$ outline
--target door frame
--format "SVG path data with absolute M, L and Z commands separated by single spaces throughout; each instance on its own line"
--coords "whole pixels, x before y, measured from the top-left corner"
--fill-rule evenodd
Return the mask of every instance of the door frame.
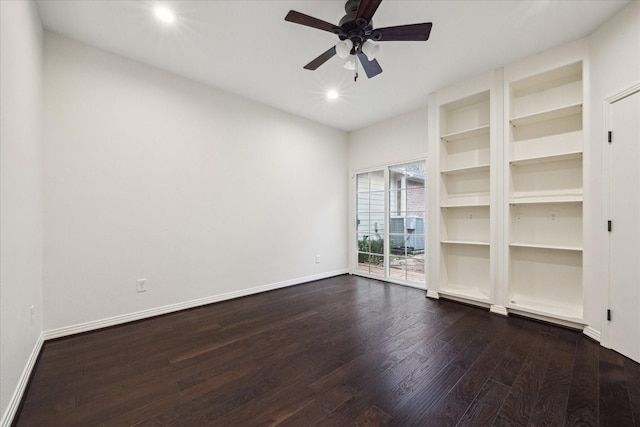
M 605 275 L 605 290 L 604 301 L 606 301 L 606 306 L 601 308 L 601 314 L 602 334 L 600 344 L 607 348 L 611 348 L 611 324 L 607 319 L 607 309 L 611 307 L 611 273 L 610 250 L 611 250 L 610 237 L 607 233 L 604 243 L 603 263 Z M 602 138 L 603 142 L 607 140 L 607 133 L 612 125 L 612 108 L 614 103 L 628 97 L 640 92 L 640 82 L 639 82 L 609 97 L 604 100 L 604 125 Z M 603 211 L 605 220 L 610 218 L 611 207 L 610 192 L 611 185 L 612 157 L 610 147 L 608 144 L 604 151 L 603 162 L 604 179 L 603 180 Z
M 429 233 L 430 229 L 429 224 L 431 220 L 431 213 L 428 209 L 430 202 L 429 198 L 431 192 L 429 176 L 429 154 L 424 154 L 402 161 L 396 161 L 374 166 L 351 170 L 350 175 L 351 183 L 350 188 L 349 213 L 349 236 L 348 240 L 349 248 L 348 253 L 350 274 L 415 288 L 426 291 L 429 278 L 428 273 L 430 266 L 429 260 L 427 255 L 429 247 Z M 387 242 L 389 241 L 389 217 L 389 169 L 393 167 L 416 162 L 424 162 L 426 170 L 425 177 L 425 204 L 424 208 L 425 212 L 425 277 L 422 283 L 400 280 L 389 277 L 389 257 L 390 253 Z M 384 248 L 385 270 L 384 277 L 368 274 L 357 269 L 357 249 L 356 224 L 357 206 L 356 208 L 357 188 L 356 176 L 359 174 L 380 171 L 381 169 L 384 173 L 385 227 L 384 236 L 385 246 Z

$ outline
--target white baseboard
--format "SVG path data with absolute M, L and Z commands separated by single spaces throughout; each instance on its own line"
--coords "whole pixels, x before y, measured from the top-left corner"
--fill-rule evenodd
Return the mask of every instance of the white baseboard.
M 493 313 L 504 316 L 508 316 L 508 312 L 506 308 L 506 307 L 499 305 L 491 305 L 490 308 L 490 312 Z
M 438 292 L 431 290 L 427 290 L 426 296 L 430 298 L 437 299 L 439 299 L 440 298 Z
M 585 326 L 583 330 L 583 333 L 594 340 L 598 342 L 602 341 L 601 340 L 601 333 L 593 328 L 589 326 Z
M 69 326 L 46 331 L 43 334 L 45 340 L 53 339 L 103 328 L 139 320 L 218 302 L 237 298 L 286 287 L 296 285 L 349 273 L 347 269 L 338 270 L 264 285 L 193 300 L 126 314 Z
M 38 339 L 29 357 L 21 375 L 16 388 L 10 400 L 7 408 L 0 421 L 0 427 L 7 427 L 11 426 L 22 399 L 24 393 L 28 385 L 29 379 L 34 368 L 44 342 L 44 336 L 42 333 L 38 338 Z

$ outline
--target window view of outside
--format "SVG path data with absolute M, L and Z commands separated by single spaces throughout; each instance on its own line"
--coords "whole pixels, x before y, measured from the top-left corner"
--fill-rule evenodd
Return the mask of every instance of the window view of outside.
M 425 283 L 425 229 L 426 225 L 425 210 L 425 179 L 426 173 L 425 162 L 421 161 L 392 167 L 388 171 L 388 185 L 385 187 L 385 174 L 383 170 L 357 174 L 357 195 L 356 220 L 358 261 L 356 270 L 372 275 L 412 282 Z M 385 227 L 388 227 L 387 245 L 385 248 Z M 389 205 L 385 207 L 385 192 L 387 192 Z M 385 260 L 385 252 L 389 258 Z
M 389 255 L 389 277 L 408 281 L 425 283 L 425 229 L 426 225 L 425 210 L 425 162 L 417 162 L 405 165 L 390 167 L 389 172 Z
M 370 274 L 384 276 L 385 272 L 384 251 L 385 213 L 385 207 L 384 196 L 385 192 L 384 183 L 384 171 L 357 174 L 357 217 L 356 221 L 358 252 L 358 264 L 357 269 Z

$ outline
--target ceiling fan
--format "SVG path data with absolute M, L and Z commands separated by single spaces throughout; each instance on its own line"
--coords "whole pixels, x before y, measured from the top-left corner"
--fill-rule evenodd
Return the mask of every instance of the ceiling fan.
M 373 42 L 392 41 L 424 41 L 428 40 L 433 23 L 424 23 L 404 25 L 374 29 L 371 19 L 383 0 L 347 0 L 345 6 L 346 15 L 340 20 L 339 25 L 335 25 L 299 12 L 292 10 L 286 15 L 285 20 L 291 22 L 326 31 L 336 34 L 340 40 L 337 45 L 333 46 L 306 65 L 304 69 L 315 70 L 335 55 L 345 59 L 350 58 L 344 68 L 355 70 L 355 81 L 358 77 L 356 56 L 369 79 L 381 73 L 382 69 L 375 58 L 380 46 Z

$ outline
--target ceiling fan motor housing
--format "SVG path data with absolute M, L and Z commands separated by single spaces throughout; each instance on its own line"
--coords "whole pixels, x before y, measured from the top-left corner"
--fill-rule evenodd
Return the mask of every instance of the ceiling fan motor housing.
M 361 0 L 347 0 L 345 4 L 345 10 L 346 14 L 339 22 L 340 31 L 336 31 L 341 40 L 350 39 L 353 43 L 353 48 L 351 54 L 355 54 L 361 51 L 361 47 L 367 39 L 371 39 L 378 42 L 382 36 L 380 32 L 373 29 L 373 23 L 363 18 L 356 18 L 358 10 Z

